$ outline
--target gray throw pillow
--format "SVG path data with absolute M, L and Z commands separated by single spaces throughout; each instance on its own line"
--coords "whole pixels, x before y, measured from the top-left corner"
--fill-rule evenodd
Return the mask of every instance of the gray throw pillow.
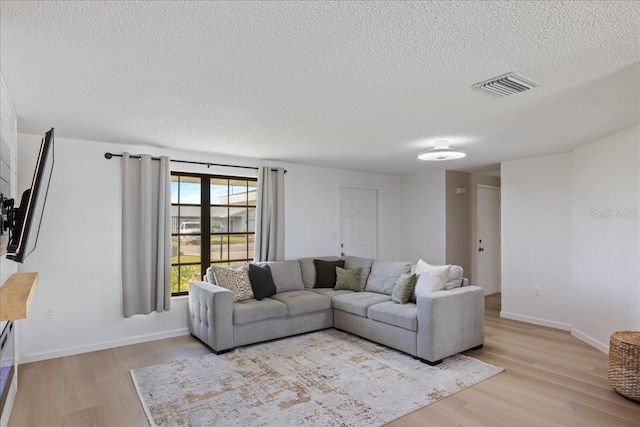
M 360 292 L 360 283 L 359 281 L 360 269 L 353 269 L 349 270 L 338 267 L 336 267 L 336 274 L 337 276 L 336 281 L 335 290 L 348 290 L 356 292 Z
M 360 290 L 364 292 L 374 259 L 370 259 L 347 255 L 344 255 L 341 259 L 345 260 L 345 268 L 349 270 L 359 268 L 360 270 L 360 275 L 359 279 L 360 283 Z
M 371 271 L 364 291 L 371 292 L 380 293 L 388 295 L 392 295 L 394 287 L 400 275 L 410 273 L 411 262 L 399 262 L 375 260 L 372 265 Z

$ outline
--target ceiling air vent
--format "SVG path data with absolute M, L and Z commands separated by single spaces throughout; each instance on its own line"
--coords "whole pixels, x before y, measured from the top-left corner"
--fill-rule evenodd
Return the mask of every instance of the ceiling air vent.
M 473 85 L 473 87 L 483 89 L 502 96 L 507 96 L 523 92 L 538 86 L 538 84 L 530 80 L 511 72 Z

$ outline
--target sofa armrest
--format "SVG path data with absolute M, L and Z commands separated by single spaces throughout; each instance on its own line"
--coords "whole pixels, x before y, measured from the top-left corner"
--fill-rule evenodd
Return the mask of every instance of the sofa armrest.
M 433 292 L 417 298 L 418 325 L 417 344 L 417 357 L 432 362 L 436 362 L 444 358 L 475 347 L 482 345 L 484 341 L 484 293 L 482 288 L 477 286 L 467 286 L 449 290 Z
M 233 334 L 233 304 L 234 294 L 230 290 L 205 282 L 191 282 L 189 290 L 188 319 L 188 326 L 190 333 L 218 352 L 229 349 L 234 347 Z

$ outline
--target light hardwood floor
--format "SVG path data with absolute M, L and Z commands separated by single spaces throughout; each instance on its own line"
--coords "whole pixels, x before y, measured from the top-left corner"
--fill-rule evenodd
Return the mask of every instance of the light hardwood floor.
M 606 355 L 574 338 L 567 332 L 499 318 L 500 299 L 497 295 L 486 298 L 486 336 L 484 348 L 467 354 L 487 362 L 502 366 L 506 371 L 481 383 L 390 423 L 393 427 L 424 426 L 640 426 L 640 403 L 626 399 L 614 392 L 608 385 Z M 19 369 L 19 389 L 8 426 L 147 426 L 148 422 L 142 409 L 129 374 L 130 369 L 211 353 L 209 349 L 192 337 L 185 336 L 22 365 Z

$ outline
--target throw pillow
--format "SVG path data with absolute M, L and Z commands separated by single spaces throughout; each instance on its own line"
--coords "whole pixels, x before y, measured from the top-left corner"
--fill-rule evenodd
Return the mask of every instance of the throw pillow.
M 212 267 L 213 272 L 215 279 L 217 285 L 228 289 L 234 293 L 234 298 L 233 302 L 249 299 L 254 297 L 247 269 L 243 268 L 238 269 L 218 267 Z
M 352 269 L 348 270 L 340 267 L 336 267 L 336 281 L 335 290 L 348 290 L 356 292 L 360 292 L 360 283 L 359 278 L 361 270 L 359 269 Z
M 414 292 L 416 283 L 416 274 L 403 274 L 398 279 L 393 291 L 392 296 L 392 300 L 396 303 L 403 304 L 407 304 L 410 300 Z
M 215 276 L 214 278 L 212 267 L 208 267 L 206 271 L 206 280 L 208 283 L 215 284 Z
M 255 264 L 249 264 L 249 278 L 255 299 L 259 301 L 276 293 L 276 288 L 269 265 L 260 266 Z
M 446 284 L 451 265 L 437 266 L 431 266 L 420 259 L 417 266 L 416 273 L 418 276 L 417 282 L 415 288 L 415 295 L 418 296 L 445 289 Z M 421 265 L 421 260 L 425 265 Z
M 316 267 L 316 283 L 314 288 L 334 288 L 336 284 L 336 267 L 344 268 L 345 260 L 331 261 L 327 261 L 315 259 L 314 263 Z
M 463 278 L 463 268 L 458 265 L 451 265 L 451 269 L 448 276 L 447 281 L 445 288 L 447 290 L 456 288 L 462 286 Z
M 353 269 L 360 268 L 360 291 L 364 291 L 366 286 L 367 281 L 370 274 L 372 265 L 374 261 L 373 259 L 362 258 L 354 256 L 344 255 L 341 259 L 345 259 L 345 268 L 350 270 Z
M 394 262 L 378 260 L 375 260 L 372 265 L 370 273 L 365 287 L 365 291 L 385 294 L 391 296 L 396 282 L 400 275 L 410 273 L 411 263 L 407 262 Z
M 462 286 L 463 278 L 463 269 L 461 266 L 452 264 L 446 282 L 445 289 L 447 290 L 456 288 Z M 412 272 L 420 273 L 420 272 L 435 266 L 427 263 L 424 260 L 420 259 L 416 265 L 412 268 Z

